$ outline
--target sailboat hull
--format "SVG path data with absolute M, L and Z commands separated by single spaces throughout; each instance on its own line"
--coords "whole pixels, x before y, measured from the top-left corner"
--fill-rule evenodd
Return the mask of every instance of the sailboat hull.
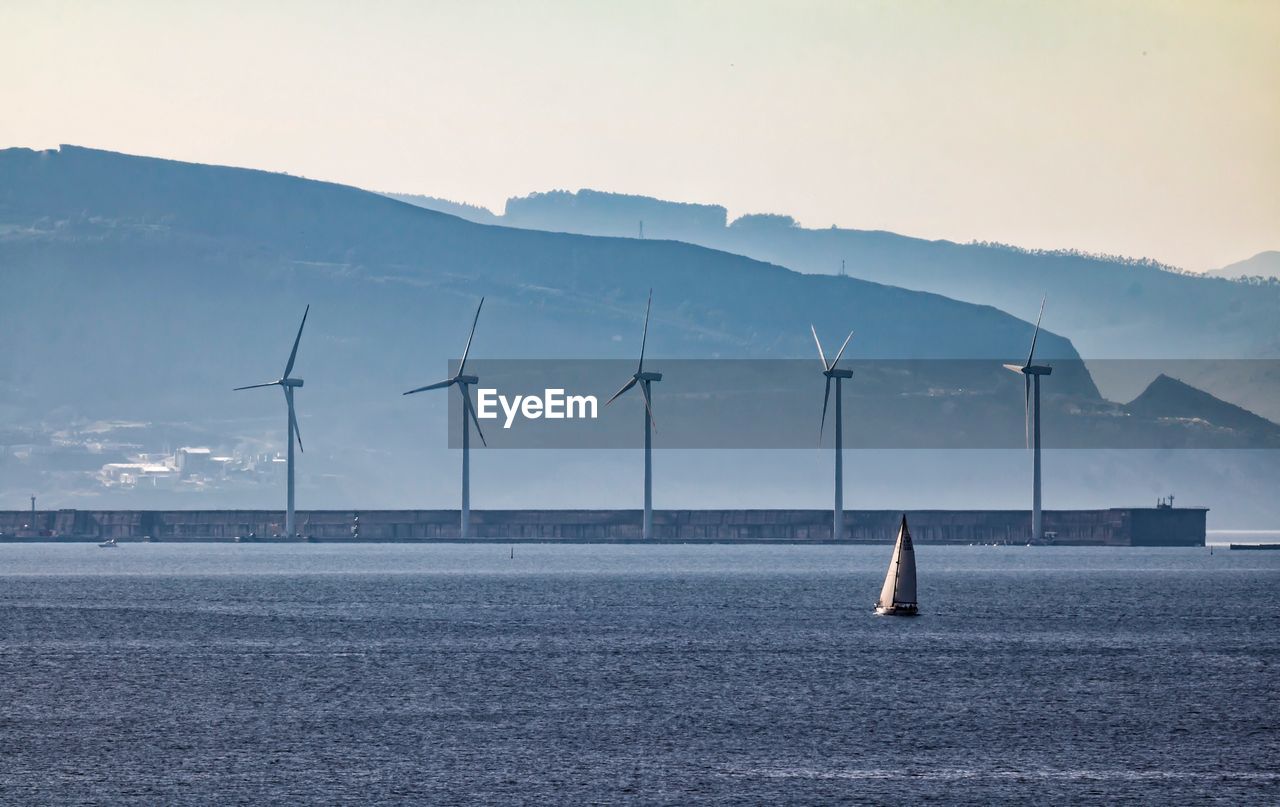
M 918 606 L 915 604 L 895 604 L 891 606 L 876 606 L 875 611 L 878 615 L 895 616 L 914 616 L 918 614 Z

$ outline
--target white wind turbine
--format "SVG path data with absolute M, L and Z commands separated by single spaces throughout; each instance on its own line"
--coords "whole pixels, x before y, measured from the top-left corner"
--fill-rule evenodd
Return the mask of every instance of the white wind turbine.
M 481 309 L 484 301 L 482 297 L 477 308 L 470 333 L 464 349 L 457 374 L 448 379 L 408 391 L 402 394 L 407 395 L 430 390 L 445 388 L 456 385 L 461 395 L 463 403 L 462 426 L 462 495 L 460 525 L 460 536 L 463 540 L 469 537 L 470 517 L 469 451 L 470 445 L 470 427 L 473 423 L 483 445 L 487 446 L 469 392 L 470 386 L 477 384 L 479 380 L 477 376 L 465 374 L 465 366 Z
M 1005 369 L 1024 374 L 1024 427 L 1027 445 L 1033 450 L 1033 465 L 1032 532 L 1031 541 L 1038 542 L 1043 538 L 1041 499 L 1041 452 L 1040 377 L 1050 375 L 1053 369 L 1049 366 L 1033 364 L 1034 352 L 1047 296 L 1042 301 L 1027 360 L 1024 364 L 1004 364 Z M 1031 408 L 1034 396 L 1034 410 Z
M 644 371 L 644 357 L 652 298 L 652 290 L 650 290 L 646 310 L 640 355 L 637 370 L 627 382 L 606 402 L 606 407 L 633 387 L 639 384 L 643 396 L 645 409 L 644 436 L 644 496 L 642 538 L 652 539 L 652 432 L 656 427 L 652 412 L 651 383 L 662 380 L 662 373 Z
M 838 541 L 843 540 L 843 443 L 842 392 L 841 381 L 852 377 L 852 371 L 835 367 L 852 337 L 851 331 L 833 360 L 828 364 L 820 341 L 812 324 L 811 330 L 823 367 L 823 374 L 826 378 L 823 409 L 820 430 L 819 443 L 823 434 L 833 378 L 835 382 L 835 476 L 833 522 L 833 540 Z
M 303 379 L 291 377 L 301 337 L 309 311 L 309 304 L 306 309 L 282 376 L 277 381 L 235 388 L 235 391 L 274 386 L 280 386 L 284 394 L 288 411 L 287 442 L 287 501 L 285 527 L 285 535 L 290 538 L 295 537 L 295 470 L 294 443 L 296 439 L 299 451 L 303 450 L 294 407 L 294 390 L 304 385 Z

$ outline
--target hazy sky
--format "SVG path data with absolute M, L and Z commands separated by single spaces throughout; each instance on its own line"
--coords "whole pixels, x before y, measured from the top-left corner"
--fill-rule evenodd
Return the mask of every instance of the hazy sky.
M 790 2 L 261 2 L 0 2 L 0 146 L 49 147 L 63 142 L 187 160 L 258 167 L 386 190 L 423 193 L 500 208 L 506 197 L 543 189 L 585 187 L 725 204 L 732 214 L 790 212 L 806 225 L 881 228 L 922 236 L 1145 255 L 1200 270 L 1280 247 L 1280 2 Z

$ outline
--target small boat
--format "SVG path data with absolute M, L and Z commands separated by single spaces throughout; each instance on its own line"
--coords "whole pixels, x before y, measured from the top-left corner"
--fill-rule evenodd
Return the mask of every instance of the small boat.
M 916 570 L 913 546 L 905 514 L 902 518 L 899 532 L 885 582 L 875 609 L 877 614 L 895 616 L 915 616 L 918 612 L 918 605 L 916 599 Z
M 97 544 L 101 548 L 117 548 L 118 544 L 116 538 L 111 538 L 104 542 Z

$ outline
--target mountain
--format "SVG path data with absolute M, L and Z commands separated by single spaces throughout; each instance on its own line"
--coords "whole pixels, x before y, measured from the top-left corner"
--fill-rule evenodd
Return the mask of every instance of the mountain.
M 1141 417 L 1181 422 L 1192 421 L 1207 429 L 1224 430 L 1245 436 L 1254 445 L 1280 446 L 1280 426 L 1243 408 L 1219 399 L 1180 380 L 1161 374 L 1136 398 L 1124 406 L 1127 413 Z
M 1259 253 L 1249 258 L 1218 269 L 1205 272 L 1206 276 L 1232 279 L 1243 278 L 1280 278 L 1280 251 L 1271 250 Z
M 640 196 L 600 192 L 585 189 L 575 193 L 556 191 L 508 199 L 502 219 L 507 225 L 533 229 L 572 232 L 594 235 L 649 238 L 697 243 L 708 234 L 724 230 L 727 220 L 727 211 L 723 206 L 675 202 Z
M 1175 271 L 1152 262 L 1070 252 L 1029 251 L 1003 245 L 924 240 L 886 232 L 836 228 L 808 230 L 786 215 L 748 215 L 729 222 L 725 208 L 715 205 L 687 205 L 643 197 L 584 190 L 576 192 L 554 191 L 508 200 L 502 222 L 509 225 L 551 231 L 634 237 L 643 219 L 646 238 L 673 238 L 749 256 L 810 274 L 837 274 L 843 269 L 850 276 L 944 295 L 950 298 L 989 305 L 1026 317 L 1033 317 L 1044 294 L 1048 299 L 1045 323 L 1068 335 L 1087 358 L 1231 359 L 1280 357 L 1280 330 L 1275 324 L 1280 304 L 1280 286 L 1252 285 Z M 1234 374 L 1206 366 L 1191 382 L 1230 399 L 1244 386 Z M 1252 387 L 1246 404 L 1280 419 L 1279 383 Z
M 343 339 L 377 354 L 376 364 L 410 367 L 456 355 L 460 323 L 478 296 L 488 295 L 490 308 L 481 342 L 509 357 L 618 357 L 631 355 L 649 287 L 655 288 L 653 351 L 681 357 L 812 357 L 811 322 L 829 339 L 856 328 L 849 357 L 1007 358 L 1024 353 L 1032 326 L 993 308 L 859 280 L 808 276 L 747 258 L 679 242 L 587 237 L 475 224 L 348 187 L 258 171 L 180 163 L 65 146 L 56 152 L 0 151 L 0 248 L 10 280 L 5 300 L 9 336 L 30 349 L 7 359 L 54 386 L 91 389 L 101 399 L 132 392 L 132 380 L 65 372 L 71 331 L 86 337 L 81 349 L 114 357 L 130 350 L 153 354 L 157 367 L 190 375 L 197 355 L 202 364 L 257 353 L 264 323 L 289 321 L 307 300 Z M 1078 358 L 1068 340 L 1049 332 L 1039 342 L 1045 358 Z M 177 338 L 154 342 L 156 317 L 180 330 Z M 1096 396 L 1086 373 L 1058 382 Z M 427 357 L 404 347 L 409 338 L 428 348 Z M 38 339 L 50 323 L 58 323 L 56 336 Z M 184 342 L 200 351 L 183 355 Z M 385 344 L 372 338 L 385 330 Z
M 478 297 L 487 297 L 471 354 L 478 359 L 635 359 L 646 296 L 655 289 L 649 356 L 667 358 L 815 358 L 809 323 L 830 342 L 855 328 L 847 356 L 856 359 L 985 359 L 977 383 L 1002 399 L 1016 439 L 1021 425 L 1020 383 L 997 362 L 1023 359 L 1033 326 L 994 308 L 849 277 L 808 275 L 731 253 L 675 241 L 596 237 L 478 224 L 349 187 L 260 171 L 174 162 L 66 146 L 54 151 L 0 151 L 0 344 L 0 499 L 22 505 L 33 491 L 49 506 L 267 506 L 279 504 L 279 485 L 210 484 L 173 491 L 84 487 L 87 472 L 139 452 L 153 456 L 186 445 L 209 445 L 223 455 L 263 455 L 283 446 L 284 406 L 273 390 L 230 391 L 232 387 L 278 378 L 305 303 L 312 306 L 295 373 L 307 379 L 296 400 L 306 452 L 299 463 L 301 507 L 452 506 L 457 500 L 457 460 L 445 448 L 445 396 L 401 397 L 404 390 L 446 376 L 446 361 L 459 354 Z M 810 449 L 772 452 L 661 452 L 658 492 L 661 506 L 823 506 L 830 469 Z M 630 452 L 512 450 L 475 456 L 475 506 L 625 506 L 635 501 L 637 467 Z M 962 452 L 864 454 L 849 506 L 1009 506 L 1026 498 L 1006 482 L 1024 466 L 1021 450 L 967 462 Z M 1056 507 L 1123 504 L 1101 469 L 1123 466 L 1130 500 L 1145 501 L 1174 481 L 1216 479 L 1234 465 L 1141 461 L 1124 456 L 1084 461 L 1085 476 L 1059 482 Z M 1036 356 L 1058 364 L 1046 394 L 1061 401 L 1058 411 L 1108 410 L 1070 341 L 1046 331 Z M 936 398 L 936 412 L 966 405 L 961 391 Z M 822 381 L 815 371 L 811 406 L 818 407 Z M 634 399 L 609 410 L 634 417 Z M 659 387 L 658 419 L 671 386 Z M 893 407 L 880 411 L 910 425 Z
M 385 193 L 389 198 L 427 209 L 438 211 L 483 224 L 501 224 L 501 217 L 484 207 L 465 203 L 454 202 L 436 197 L 414 194 Z

